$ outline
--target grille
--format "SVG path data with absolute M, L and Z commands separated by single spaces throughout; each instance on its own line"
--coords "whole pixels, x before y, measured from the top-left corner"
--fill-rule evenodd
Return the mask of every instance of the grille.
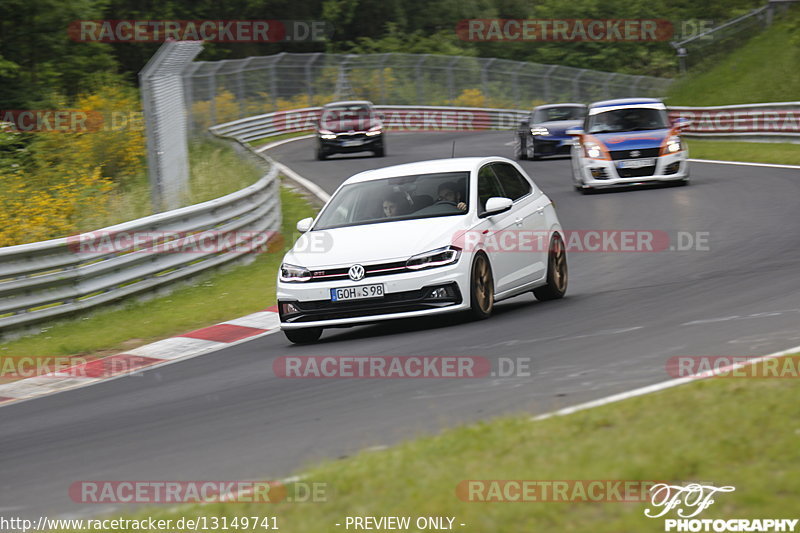
M 635 149 L 611 151 L 609 152 L 612 160 L 636 159 L 658 157 L 660 153 L 660 148 L 650 148 L 648 149 Z M 640 152 L 638 156 L 633 157 L 629 154 L 636 151 Z
M 655 170 L 655 166 L 650 166 L 646 167 L 632 169 L 623 169 L 617 168 L 617 172 L 620 178 L 644 177 L 648 176 L 652 176 Z
M 365 271 L 365 278 L 399 273 L 406 271 L 405 261 L 369 265 L 364 265 Z M 334 269 L 312 270 L 312 277 L 310 282 L 319 281 L 328 281 L 342 279 L 349 279 L 348 272 L 350 267 L 343 267 Z

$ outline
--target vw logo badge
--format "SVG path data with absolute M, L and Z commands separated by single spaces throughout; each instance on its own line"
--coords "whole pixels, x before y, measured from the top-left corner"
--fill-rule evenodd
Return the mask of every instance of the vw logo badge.
M 364 278 L 365 274 L 365 270 L 363 266 L 359 264 L 351 266 L 348 272 L 350 279 L 354 281 L 358 281 Z
M 632 150 L 629 155 L 634 158 L 639 157 L 641 153 L 639 150 Z

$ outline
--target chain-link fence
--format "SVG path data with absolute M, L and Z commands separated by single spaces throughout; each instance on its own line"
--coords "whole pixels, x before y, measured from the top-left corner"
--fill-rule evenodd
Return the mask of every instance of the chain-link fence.
M 139 74 L 147 143 L 148 167 L 153 209 L 157 212 L 180 207 L 187 196 L 189 172 L 185 110 L 187 105 L 181 82 L 181 73 L 202 50 L 202 42 L 198 41 L 165 42 Z
M 199 134 L 212 125 L 267 112 L 321 105 L 337 99 L 367 99 L 376 104 L 482 107 L 528 109 L 540 104 L 567 101 L 587 102 L 609 98 L 640 96 L 664 97 L 671 79 L 620 74 L 559 66 L 497 59 L 423 54 L 419 55 L 398 53 L 358 55 L 313 53 L 307 54 L 284 54 L 211 62 L 192 62 L 184 72 L 184 86 L 192 131 Z
M 714 62 L 722 56 L 726 55 L 772 24 L 774 18 L 786 12 L 791 4 L 796 4 L 799 0 L 770 0 L 769 3 L 748 13 L 733 19 L 685 40 L 670 43 L 675 49 L 678 57 L 680 72 L 684 74 L 688 70 L 699 69 Z

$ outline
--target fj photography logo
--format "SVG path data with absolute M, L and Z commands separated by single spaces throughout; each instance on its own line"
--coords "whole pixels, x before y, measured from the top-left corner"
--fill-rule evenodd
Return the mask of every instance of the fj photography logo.
M 279 378 L 338 379 L 358 378 L 363 379 L 462 379 L 532 377 L 532 359 L 528 357 L 506 357 L 490 358 L 478 356 L 281 356 L 273 362 L 273 372 Z
M 329 501 L 329 488 L 327 483 L 298 481 L 291 482 L 273 481 L 209 480 L 169 481 L 155 480 L 81 480 L 71 484 L 68 490 L 70 498 L 73 502 L 84 504 L 170 504 L 223 502 L 265 504 L 286 502 L 291 503 L 316 503 Z
M 645 509 L 644 514 L 650 518 L 662 518 L 671 513 L 679 518 L 664 518 L 664 530 L 682 532 L 741 532 L 794 531 L 799 519 L 701 519 L 696 517 L 716 503 L 716 499 L 736 490 L 734 486 L 725 486 L 717 487 L 709 484 L 693 483 L 682 485 L 673 485 L 662 483 L 651 487 L 650 506 Z
M 333 33 L 333 29 L 329 22 L 321 20 L 75 20 L 68 27 L 68 34 L 72 40 L 80 42 L 125 43 L 157 43 L 169 40 L 182 41 L 200 41 L 226 43 L 314 42 L 328 40 Z

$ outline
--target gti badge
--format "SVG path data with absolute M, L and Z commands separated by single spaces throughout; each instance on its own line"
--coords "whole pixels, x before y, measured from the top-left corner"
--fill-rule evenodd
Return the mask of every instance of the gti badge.
M 350 267 L 348 271 L 348 274 L 351 280 L 358 281 L 364 278 L 365 274 L 365 270 L 363 266 L 359 264 L 357 264 Z

